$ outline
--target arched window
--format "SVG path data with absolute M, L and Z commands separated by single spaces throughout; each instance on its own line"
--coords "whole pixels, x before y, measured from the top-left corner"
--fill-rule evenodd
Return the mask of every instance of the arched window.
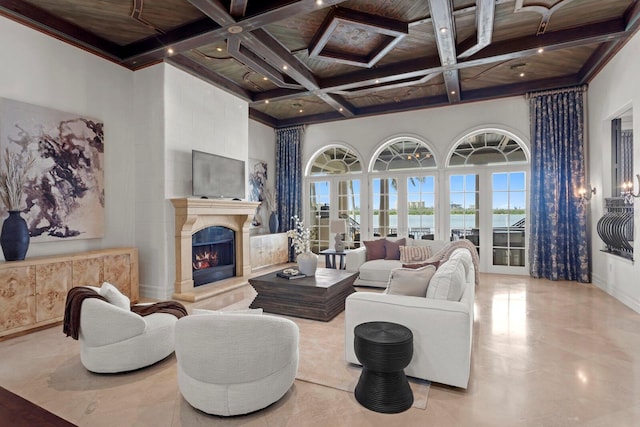
M 357 173 L 362 172 L 362 166 L 356 154 L 348 148 L 340 146 L 335 146 L 329 148 L 318 154 L 312 163 L 309 175 L 314 176 L 334 175 L 338 174 Z
M 425 142 L 413 137 L 398 137 L 389 141 L 381 147 L 371 164 L 372 175 L 370 181 L 373 208 L 370 214 L 370 222 L 374 235 L 422 238 L 433 238 L 435 232 L 436 188 L 437 163 L 432 151 Z
M 526 162 L 528 161 L 527 154 L 521 145 L 510 135 L 497 131 L 481 131 L 470 135 L 466 137 L 458 143 L 449 158 L 448 166 L 488 165 L 495 164 Z
M 398 138 L 393 140 L 380 151 L 372 167 L 372 171 L 376 172 L 398 170 L 422 168 L 436 168 L 436 162 L 432 153 L 425 143 L 414 138 Z

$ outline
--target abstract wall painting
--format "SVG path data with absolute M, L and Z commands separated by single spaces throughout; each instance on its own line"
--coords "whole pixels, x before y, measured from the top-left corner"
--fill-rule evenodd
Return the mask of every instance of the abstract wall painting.
M 260 232 L 268 232 L 268 223 L 270 211 L 268 206 L 269 195 L 266 193 L 269 191 L 268 180 L 268 164 L 266 161 L 257 159 L 249 159 L 249 169 L 248 173 L 249 189 L 249 201 L 256 201 L 261 202 L 256 209 L 251 225 L 253 227 L 260 228 Z
M 99 238 L 104 236 L 104 126 L 100 120 L 8 99 L 0 98 L 0 156 L 4 156 L 8 150 L 26 160 L 30 155 L 35 158 L 35 163 L 28 173 L 28 178 L 24 188 L 22 216 L 27 221 L 32 243 L 65 240 Z M 6 215 L 6 207 L 0 206 L 2 217 Z

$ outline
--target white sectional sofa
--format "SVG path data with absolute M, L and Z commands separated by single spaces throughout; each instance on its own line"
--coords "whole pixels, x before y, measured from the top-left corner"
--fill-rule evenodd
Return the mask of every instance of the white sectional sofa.
M 375 292 L 355 292 L 346 299 L 345 308 L 345 360 L 351 363 L 359 363 L 354 351 L 354 328 L 361 323 L 376 321 L 383 321 L 397 323 L 407 327 L 413 332 L 413 358 L 405 370 L 406 375 L 462 388 L 467 388 L 470 375 L 470 369 L 474 316 L 475 280 L 475 269 L 469 250 L 465 248 L 454 249 L 448 260 L 438 266 L 438 271 L 450 273 L 450 277 L 432 277 L 425 297 L 398 295 Z M 441 284 L 447 280 L 463 294 L 458 300 L 449 300 L 453 292 L 448 294 Z M 460 288 L 460 281 L 464 282 Z
M 359 272 L 359 276 L 355 281 L 354 286 L 362 286 L 386 288 L 391 270 L 402 267 L 402 262 L 398 260 L 383 259 L 367 260 L 367 251 L 364 245 L 359 248 L 350 251 L 346 253 L 346 270 Z M 446 246 L 450 242 L 438 240 L 417 240 L 410 238 L 405 238 L 405 246 L 429 246 L 433 255 Z M 402 239 L 387 237 L 384 239 L 394 242 Z

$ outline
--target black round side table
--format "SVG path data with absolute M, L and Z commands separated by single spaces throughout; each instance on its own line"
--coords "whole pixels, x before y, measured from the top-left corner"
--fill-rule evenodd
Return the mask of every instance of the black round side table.
M 355 392 L 355 397 L 360 404 L 371 410 L 382 413 L 398 413 L 409 409 L 413 403 L 413 395 L 403 369 L 410 363 L 413 355 L 413 335 L 409 329 L 401 325 L 389 322 L 368 322 L 356 326 L 354 330 L 354 347 L 355 353 L 363 368 Z

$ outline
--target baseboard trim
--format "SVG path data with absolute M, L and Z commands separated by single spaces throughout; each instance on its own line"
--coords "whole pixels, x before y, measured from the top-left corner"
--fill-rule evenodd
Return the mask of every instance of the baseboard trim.
M 619 289 L 604 282 L 601 277 L 592 274 L 592 283 L 597 287 L 603 291 L 616 299 L 631 309 L 640 314 L 640 300 L 624 292 Z

